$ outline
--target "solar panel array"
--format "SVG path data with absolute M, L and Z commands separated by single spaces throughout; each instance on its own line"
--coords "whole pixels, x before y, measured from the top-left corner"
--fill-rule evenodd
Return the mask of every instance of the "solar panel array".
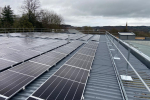
M 35 91 L 27 100 L 81 100 L 83 94 L 87 81 L 89 75 L 93 60 L 95 56 L 95 53 L 97 49 L 98 43 L 93 42 L 91 43 L 92 42 L 88 43 L 83 47 L 72 57 L 59 69 L 43 84 L 40 87 L 40 88 Z
M 73 48 L 72 51 L 69 51 L 65 53 L 58 52 L 54 50 L 41 55 L 42 56 L 39 56 L 26 62 L 20 64 L 14 67 L 0 73 L 0 98 L 5 97 L 5 99 L 8 99 L 18 92 L 22 89 L 24 89 L 26 85 L 27 85 L 35 79 L 57 63 L 65 57 L 71 52 L 81 45 L 83 43 L 81 42 L 73 42 L 68 44 L 67 44 L 64 46 L 66 49 L 67 50 L 71 48 Z M 63 48 L 63 45 L 62 47 L 59 48 Z
M 95 41 L 99 42 L 100 39 L 100 35 L 94 35 L 91 40 L 91 41 Z
M 14 38 L 8 38 L 10 39 L 5 39 L 2 41 L 8 41 L 0 45 L 0 64 L 1 62 L 0 71 L 1 71 L 11 67 L 15 65 L 28 60 L 35 57 L 40 55 L 44 53 L 59 47 L 67 43 L 66 41 L 46 40 L 48 41 L 42 40 L 37 41 L 37 43 L 32 43 L 28 42 L 27 44 L 23 42 L 24 43 L 19 43 L 23 40 L 22 39 Z M 24 45 L 25 44 L 27 45 Z
M 83 34 L 74 34 L 76 35 L 72 35 L 71 34 L 70 39 L 76 40 L 81 38 L 87 35 Z
M 86 41 L 90 39 L 93 35 L 88 35 L 80 39 L 81 40 Z

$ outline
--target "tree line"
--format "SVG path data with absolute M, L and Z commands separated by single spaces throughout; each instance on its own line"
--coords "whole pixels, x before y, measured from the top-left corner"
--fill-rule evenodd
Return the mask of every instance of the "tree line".
M 20 7 L 22 11 L 22 15 L 21 16 L 17 15 L 14 14 L 14 12 L 10 6 L 10 5 L 5 6 L 2 10 L 2 13 L 0 15 L 0 28 L 34 28 L 32 29 L 37 28 L 46 28 L 55 29 L 59 29 L 61 24 L 63 23 L 63 19 L 61 15 L 59 15 L 53 11 L 51 11 L 43 9 L 40 8 L 41 4 L 40 4 L 39 0 L 24 0 L 22 6 Z

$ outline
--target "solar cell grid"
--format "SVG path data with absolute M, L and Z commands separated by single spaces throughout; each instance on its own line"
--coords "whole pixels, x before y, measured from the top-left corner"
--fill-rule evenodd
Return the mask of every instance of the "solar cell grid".
M 14 65 L 16 63 L 2 59 L 0 59 L 0 71 L 4 70 L 5 69 Z
M 14 67 L 10 69 L 10 70 L 21 73 L 27 75 L 35 77 L 37 77 L 47 70 L 48 68 L 49 70 L 49 66 L 42 65 L 37 63 L 31 62 L 28 62 L 21 64 Z
M 89 56 L 80 54 L 78 54 L 78 53 L 74 55 L 73 58 L 82 60 L 86 61 L 91 62 L 93 61 L 94 57 Z
M 8 97 L 12 96 L 14 94 L 21 89 L 22 89 L 22 87 L 26 85 L 32 80 L 33 80 L 33 77 L 31 77 L 21 74 L 13 72 L 7 70 L 7 71 L 0 73 L 0 81 L 1 79 L 0 84 L 0 94 Z
M 67 54 L 71 53 L 74 49 L 75 48 L 69 48 L 69 49 L 66 47 L 62 47 L 54 50 L 55 52 L 59 52 L 62 53 Z
M 82 60 L 72 58 L 65 64 L 70 65 L 75 67 L 82 68 L 88 70 L 90 70 L 92 63 L 93 62 L 90 62 Z
M 97 45 L 91 45 L 87 44 L 83 47 L 94 49 L 97 49 Z
M 68 68 L 64 68 L 63 70 L 61 69 L 62 72 L 59 72 L 62 74 L 60 74 L 57 73 L 53 74 L 64 78 L 69 79 L 73 81 L 85 83 L 88 76 L 89 71 L 88 71 L 81 69 L 80 69 L 73 67 L 68 66 Z M 68 65 L 64 65 L 62 68 L 65 66 L 66 66 Z
M 47 56 L 43 55 L 40 56 L 32 59 L 30 61 L 36 62 L 40 64 L 43 64 L 48 66 L 52 66 L 56 64 L 59 60 L 62 60 L 60 59 L 59 59 Z
M 0 52 L 4 54 L 5 55 L 10 54 L 12 54 L 18 51 L 16 50 L 15 50 L 8 48 L 2 48 L 4 49 L 0 49 Z
M 12 54 L 3 56 L 2 58 L 8 60 L 16 62 L 22 62 L 30 58 L 29 56 L 16 53 L 14 53 Z
M 53 76 L 48 80 L 47 80 L 46 84 L 42 85 L 33 95 L 34 96 L 42 99 L 49 100 L 78 100 L 75 98 L 79 98 L 77 99 L 80 100 L 83 92 L 84 86 L 84 84 L 83 84 L 69 80 L 54 76 Z M 79 91 L 78 93 L 76 92 Z M 28 100 L 30 100 L 29 98 Z
M 47 56 L 57 58 L 61 59 L 67 55 L 65 54 L 64 54 L 57 52 L 52 51 L 50 52 L 49 52 L 43 55 Z
M 97 50 L 85 48 L 82 48 L 82 49 L 78 51 L 78 53 L 85 54 L 85 55 L 94 56 L 96 51 Z
M 31 50 L 34 50 L 42 52 L 46 52 L 55 48 L 55 47 L 50 46 L 52 47 L 48 46 L 40 46 L 42 47 L 37 47 Z
M 33 50 L 28 50 L 30 49 L 18 52 L 19 53 L 24 54 L 22 55 L 26 55 L 32 57 L 36 56 L 41 54 L 42 52 L 35 51 Z
M 28 49 L 28 47 L 22 46 L 21 45 L 17 45 L 17 46 L 8 47 L 19 51 L 22 51 Z

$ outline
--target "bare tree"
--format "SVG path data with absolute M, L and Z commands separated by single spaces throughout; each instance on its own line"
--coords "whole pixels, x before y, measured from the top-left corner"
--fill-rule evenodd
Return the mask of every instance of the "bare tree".
M 27 13 L 31 12 L 35 14 L 35 13 L 40 6 L 40 4 L 39 0 L 24 0 L 23 5 L 21 7 L 23 10 L 23 12 Z
M 42 21 L 43 26 L 49 28 L 58 28 L 61 23 L 63 22 L 63 18 L 59 15 L 52 11 L 45 10 L 41 10 L 39 14 L 38 12 L 39 17 L 38 18 L 41 23 Z

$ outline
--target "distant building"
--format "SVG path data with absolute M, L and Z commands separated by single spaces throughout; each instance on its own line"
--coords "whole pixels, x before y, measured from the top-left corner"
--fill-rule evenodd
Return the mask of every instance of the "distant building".
M 119 36 L 120 39 L 125 40 L 135 40 L 135 34 L 132 32 L 118 32 Z

